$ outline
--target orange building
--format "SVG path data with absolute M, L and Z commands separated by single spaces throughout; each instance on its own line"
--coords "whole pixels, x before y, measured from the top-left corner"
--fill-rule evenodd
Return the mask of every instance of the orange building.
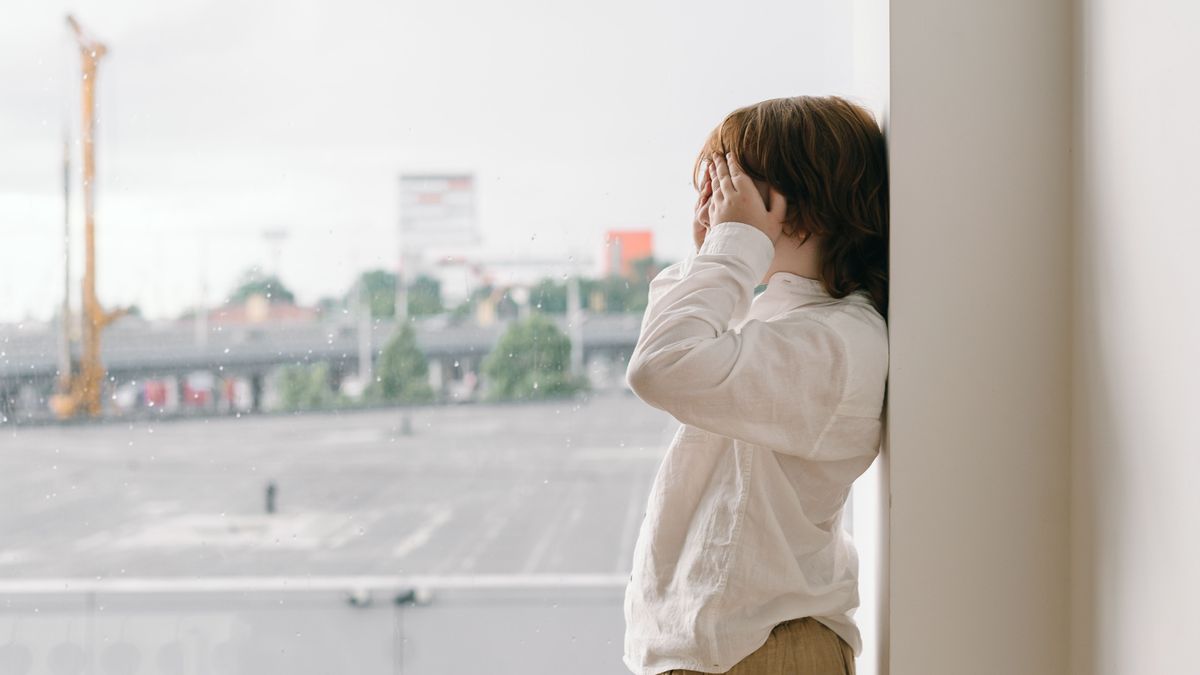
M 615 274 L 624 277 L 629 277 L 632 273 L 632 261 L 652 256 L 653 252 L 652 230 L 608 230 L 605 236 L 606 249 L 604 275 L 611 275 Z

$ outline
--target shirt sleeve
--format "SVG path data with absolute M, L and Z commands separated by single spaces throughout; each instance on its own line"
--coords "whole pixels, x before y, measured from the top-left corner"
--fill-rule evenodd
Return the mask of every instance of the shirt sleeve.
M 767 235 L 751 225 L 729 221 L 711 227 L 701 248 L 693 255 L 661 271 L 650 283 L 648 303 L 637 344 L 627 365 L 626 380 L 636 395 L 648 404 L 672 414 L 679 421 L 717 434 L 789 454 L 814 456 L 822 433 L 831 421 L 846 387 L 846 351 L 842 339 L 831 329 L 817 320 L 794 317 L 777 321 L 748 320 L 736 331 L 729 326 L 744 316 L 753 298 L 753 290 L 769 267 L 775 249 Z

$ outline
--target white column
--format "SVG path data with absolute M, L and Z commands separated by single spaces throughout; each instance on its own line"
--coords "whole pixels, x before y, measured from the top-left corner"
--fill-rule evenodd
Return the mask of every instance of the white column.
M 891 365 L 887 447 L 890 494 L 889 675 L 1060 675 L 1069 669 L 1069 521 L 1071 277 L 1072 14 L 1069 0 L 1007 0 L 1003 2 L 946 2 L 938 0 L 894 0 L 890 6 L 890 97 L 888 107 L 891 195 Z

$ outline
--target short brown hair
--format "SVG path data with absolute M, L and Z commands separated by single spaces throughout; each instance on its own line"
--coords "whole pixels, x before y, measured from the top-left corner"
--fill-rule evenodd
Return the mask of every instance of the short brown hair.
M 766 100 L 731 112 L 709 135 L 694 166 L 693 182 L 699 190 L 702 164 L 712 153 L 733 152 L 747 175 L 772 186 L 788 199 L 784 235 L 798 239 L 802 231 L 822 238 L 820 280 L 828 293 L 839 298 L 864 288 L 883 317 L 887 317 L 888 285 L 888 188 L 886 151 L 883 135 L 872 114 L 862 107 L 837 96 L 801 96 Z

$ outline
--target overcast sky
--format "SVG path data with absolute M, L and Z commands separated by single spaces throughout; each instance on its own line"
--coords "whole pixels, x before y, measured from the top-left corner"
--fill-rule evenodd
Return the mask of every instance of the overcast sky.
M 64 115 L 78 139 L 78 56 L 62 19 L 68 10 L 110 47 L 99 76 L 98 168 L 99 292 L 108 306 L 138 304 L 148 316 L 173 316 L 198 301 L 203 278 L 210 304 L 222 300 L 243 268 L 273 264 L 264 229 L 287 229 L 278 270 L 303 303 L 343 292 L 361 269 L 396 266 L 399 173 L 459 170 L 476 174 L 483 248 L 498 255 L 599 258 L 608 228 L 652 228 L 658 256 L 677 260 L 690 248 L 691 164 L 705 134 L 732 109 L 769 97 L 850 92 L 852 3 L 836 0 L 787 2 L 637 1 L 403 1 L 91 0 L 6 0 L 0 39 L 0 322 L 50 317 L 61 294 L 61 146 Z

